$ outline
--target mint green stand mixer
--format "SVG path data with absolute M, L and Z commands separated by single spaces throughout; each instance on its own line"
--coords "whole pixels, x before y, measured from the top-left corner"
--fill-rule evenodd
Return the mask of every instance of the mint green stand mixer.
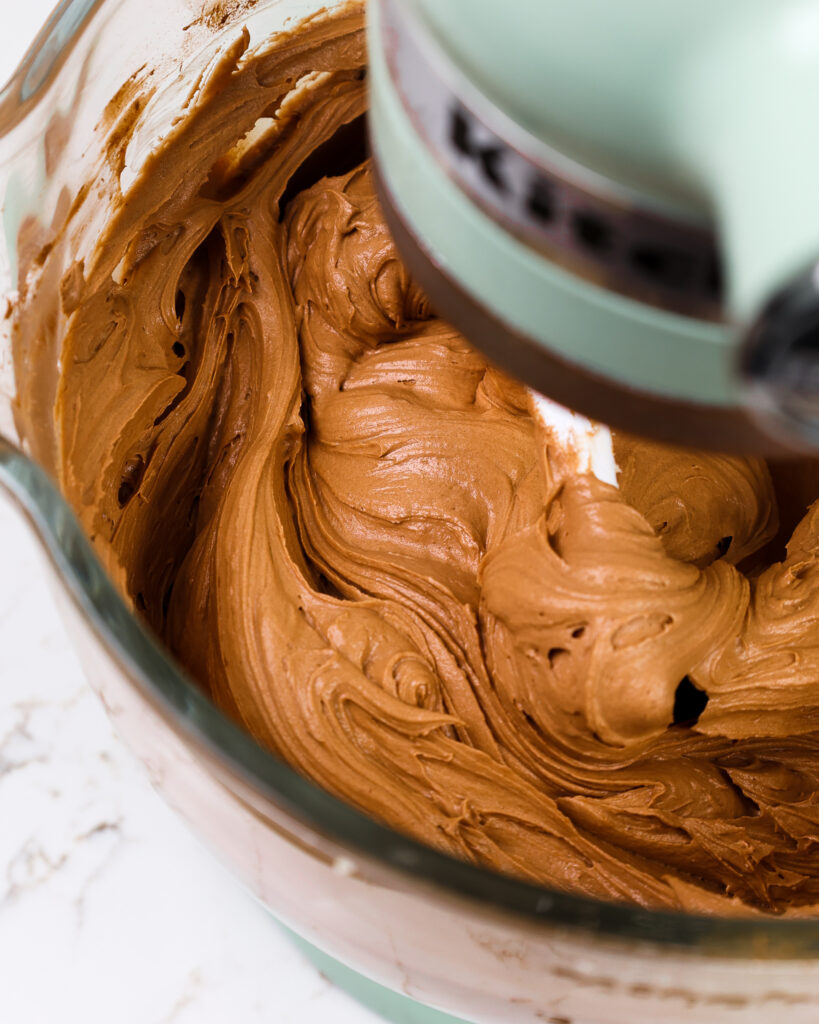
M 403 255 L 439 310 L 500 365 L 559 402 L 598 420 L 675 443 L 773 455 L 819 445 L 819 137 L 812 124 L 819 91 L 819 6 L 795 0 L 689 0 L 683 3 L 591 0 L 376 0 L 370 4 L 371 136 L 382 204 Z

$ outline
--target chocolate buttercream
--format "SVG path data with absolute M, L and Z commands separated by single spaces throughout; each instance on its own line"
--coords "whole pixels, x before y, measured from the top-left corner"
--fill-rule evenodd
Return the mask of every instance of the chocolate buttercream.
M 567 451 L 534 415 L 527 391 L 492 367 L 431 310 L 399 259 L 377 207 L 367 162 L 325 177 L 341 127 L 355 124 L 366 108 L 361 12 L 353 7 L 282 33 L 251 54 L 242 35 L 196 85 L 184 109 L 123 196 L 115 190 L 91 255 L 76 263 L 59 237 L 23 266 L 16 347 L 20 423 L 35 453 L 51 467 L 102 558 L 138 611 L 221 706 L 271 749 L 325 788 L 392 826 L 469 861 L 574 891 L 655 906 L 723 912 L 810 912 L 819 899 L 819 511 L 815 470 L 771 472 L 762 461 L 685 452 L 617 435 L 618 488 L 578 470 Z M 144 96 L 136 83 L 106 125 L 108 166 L 119 169 Z M 101 190 L 90 187 L 69 216 L 91 219 Z M 802 516 L 783 556 L 779 506 L 788 527 Z M 59 380 L 37 363 L 59 351 Z

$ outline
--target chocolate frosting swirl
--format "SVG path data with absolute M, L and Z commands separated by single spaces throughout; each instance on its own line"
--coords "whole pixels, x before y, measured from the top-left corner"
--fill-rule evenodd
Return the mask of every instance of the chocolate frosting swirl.
M 618 488 L 579 471 L 532 411 L 528 392 L 493 368 L 431 310 L 397 255 L 378 208 L 367 163 L 321 178 L 334 136 L 366 111 L 361 13 L 354 7 L 282 33 L 251 54 L 244 36 L 213 66 L 125 195 L 113 193 L 103 228 L 80 263 L 69 256 L 69 230 L 36 267 L 23 268 L 16 351 L 22 422 L 36 451 L 52 460 L 64 492 L 132 603 L 218 703 L 265 744 L 330 791 L 405 832 L 467 860 L 590 895 L 713 912 L 809 912 L 819 898 L 819 564 L 819 509 L 794 500 L 802 517 L 783 557 L 778 509 L 786 503 L 762 461 L 685 452 L 617 435 Z M 52 442 L 39 433 L 44 394 L 33 353 L 46 339 L 61 352 Z M 130 127 L 124 114 L 107 129 L 109 158 L 124 154 Z M 97 190 L 91 187 L 76 211 L 76 224 L 91 223 Z M 53 306 L 55 268 L 62 268 L 62 307 Z M 685 693 L 706 707 L 684 710 Z

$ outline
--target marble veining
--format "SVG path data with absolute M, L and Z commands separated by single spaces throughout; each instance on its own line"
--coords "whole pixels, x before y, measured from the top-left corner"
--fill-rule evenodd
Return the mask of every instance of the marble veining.
M 152 790 L 146 772 L 115 737 L 100 703 L 86 683 L 54 606 L 43 559 L 17 512 L 0 497 L 0 939 L 0 1021 L 10 1024 L 222 1024 L 312 1024 L 368 1024 L 378 1019 L 331 986 L 293 946 L 275 923 L 204 849 Z

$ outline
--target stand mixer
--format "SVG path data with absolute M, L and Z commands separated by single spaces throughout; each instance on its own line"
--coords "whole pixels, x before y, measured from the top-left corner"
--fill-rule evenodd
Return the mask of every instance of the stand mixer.
M 816 185 L 817 143 L 810 126 L 819 79 L 819 4 L 803 0 L 699 0 L 659 5 L 648 0 L 572 0 L 507 0 L 503 5 L 472 0 L 375 0 L 370 4 L 371 138 L 383 209 L 403 256 L 439 311 L 491 358 L 535 389 L 583 414 L 663 441 L 749 454 L 782 455 L 819 446 L 819 190 Z

